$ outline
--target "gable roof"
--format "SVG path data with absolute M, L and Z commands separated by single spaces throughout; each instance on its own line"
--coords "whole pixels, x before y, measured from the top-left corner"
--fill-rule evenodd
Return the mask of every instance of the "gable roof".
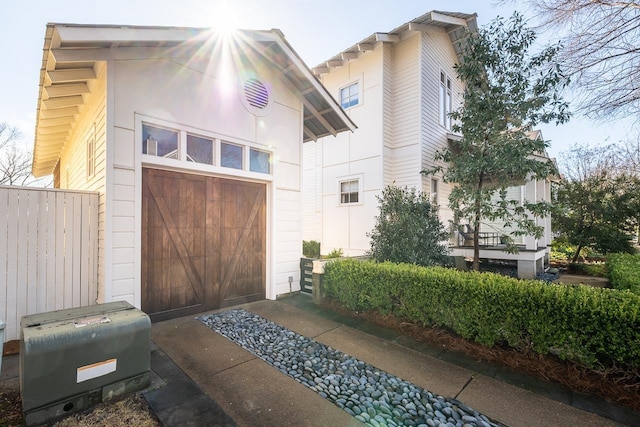
M 400 41 L 402 34 L 408 31 L 425 31 L 432 27 L 444 28 L 448 34 L 457 55 L 459 56 L 461 52 L 460 44 L 464 36 L 466 27 L 472 31 L 477 31 L 477 14 L 470 14 L 455 12 L 431 11 L 396 28 L 387 33 L 376 32 L 350 47 L 346 49 L 324 62 L 313 68 L 314 74 L 319 75 L 329 72 L 330 69 L 344 65 L 350 60 L 355 58 L 369 50 L 373 50 L 373 45 L 378 42 L 389 42 L 394 43 Z
M 85 99 L 91 92 L 99 61 L 121 58 L 167 58 L 178 55 L 193 54 L 216 34 L 212 29 L 175 27 L 59 24 L 49 23 L 46 28 L 40 76 L 32 170 L 35 177 L 52 173 L 64 146 L 71 136 Z M 268 62 L 271 69 L 277 71 L 283 83 L 298 96 L 304 105 L 303 142 L 356 129 L 355 125 L 312 73 L 278 29 L 263 31 L 239 30 L 234 42 L 242 44 L 242 54 Z

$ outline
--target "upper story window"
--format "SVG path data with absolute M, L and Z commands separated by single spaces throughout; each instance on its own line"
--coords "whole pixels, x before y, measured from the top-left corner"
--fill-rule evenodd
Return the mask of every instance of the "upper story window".
M 452 121 L 450 115 L 452 111 L 452 85 L 451 80 L 444 72 L 440 72 L 439 104 L 439 116 L 440 124 L 447 129 L 451 131 L 451 125 Z
M 352 179 L 354 180 L 340 181 L 340 204 L 350 204 L 359 203 L 360 198 L 359 193 L 359 179 Z
M 359 83 L 357 82 L 340 89 L 340 104 L 343 109 L 347 109 L 355 106 L 359 104 L 360 95 L 359 94 Z

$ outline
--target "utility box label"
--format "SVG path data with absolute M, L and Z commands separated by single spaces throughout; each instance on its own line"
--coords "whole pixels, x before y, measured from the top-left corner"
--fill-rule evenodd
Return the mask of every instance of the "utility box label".
M 98 317 L 94 317 L 81 319 L 74 321 L 74 327 L 79 328 L 91 325 L 109 323 L 112 321 L 106 316 L 100 316 Z
M 77 368 L 77 383 L 93 379 L 116 371 L 117 363 L 117 359 L 113 358 L 115 359 L 110 359 L 100 362 L 80 367 Z

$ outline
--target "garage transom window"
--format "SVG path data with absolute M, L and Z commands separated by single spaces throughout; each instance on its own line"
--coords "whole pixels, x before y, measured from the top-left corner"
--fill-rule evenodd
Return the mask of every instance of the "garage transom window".
M 142 153 L 148 156 L 186 162 L 201 165 L 197 169 L 206 170 L 208 165 L 214 169 L 218 167 L 272 175 L 272 153 L 266 150 L 255 148 L 250 145 L 234 141 L 232 142 L 211 136 L 194 134 L 190 130 L 173 128 L 142 123 Z M 165 163 L 164 159 L 152 162 Z M 148 157 L 146 161 L 151 161 Z

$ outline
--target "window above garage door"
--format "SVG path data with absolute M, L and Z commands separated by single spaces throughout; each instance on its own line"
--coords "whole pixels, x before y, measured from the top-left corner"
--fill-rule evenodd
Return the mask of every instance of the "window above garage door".
M 270 180 L 273 173 L 273 153 L 264 147 L 228 138 L 223 138 L 213 134 L 162 121 L 144 118 L 140 117 L 137 121 L 141 140 L 140 151 L 143 163 L 170 166 L 207 172 L 223 173 L 230 175 L 251 176 L 263 180 Z

